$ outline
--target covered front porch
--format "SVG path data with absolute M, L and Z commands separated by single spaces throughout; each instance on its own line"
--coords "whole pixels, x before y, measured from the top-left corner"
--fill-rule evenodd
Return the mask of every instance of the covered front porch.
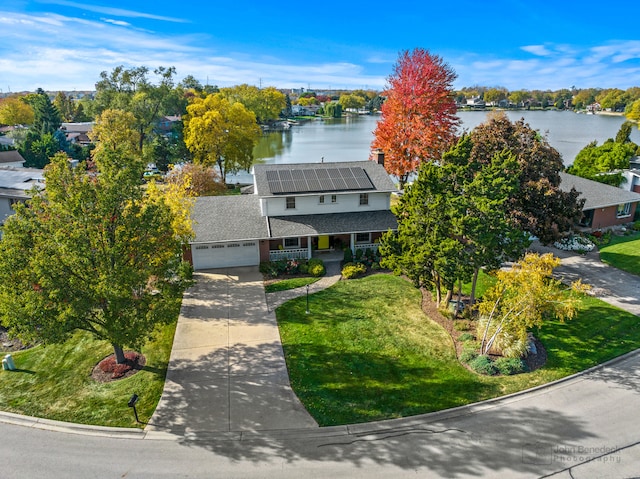
M 378 248 L 378 241 L 383 232 L 376 232 L 372 233 L 355 233 L 335 235 L 325 235 L 301 237 L 292 237 L 269 240 L 268 261 L 276 261 L 284 259 L 309 259 L 316 257 L 325 260 L 343 259 L 345 249 L 349 248 L 355 257 L 358 250 L 364 251 L 369 250 L 376 252 Z
M 354 213 L 343 213 L 308 215 L 277 216 L 268 218 L 268 228 L 271 238 L 260 242 L 260 255 L 261 261 L 275 261 L 283 259 L 308 259 L 334 252 L 343 253 L 345 249 L 350 249 L 355 257 L 358 250 L 368 250 L 377 251 L 379 240 L 383 233 L 397 228 L 397 221 L 395 215 L 388 210 L 377 210 Z

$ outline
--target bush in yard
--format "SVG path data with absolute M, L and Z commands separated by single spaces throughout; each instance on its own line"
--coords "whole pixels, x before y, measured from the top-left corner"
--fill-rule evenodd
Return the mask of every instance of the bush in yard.
M 300 263 L 299 268 L 298 267 L 300 273 L 303 274 L 307 274 L 308 272 L 308 267 L 309 269 L 308 263 L 304 262 L 302 263 Z
M 344 251 L 344 257 L 343 259 L 345 263 L 349 263 L 353 261 L 353 254 L 350 248 L 346 248 Z
M 469 333 L 463 333 L 463 334 L 459 336 L 458 341 L 463 342 L 475 340 L 475 338 L 473 334 Z
M 259 271 L 263 274 L 274 278 L 278 276 L 278 271 L 274 263 L 272 262 L 261 262 L 259 266 Z
M 373 262 L 371 265 L 371 269 L 375 271 L 375 270 L 379 270 L 381 268 L 379 263 L 377 262 Z
M 355 264 L 351 263 L 346 263 L 341 272 L 342 276 L 346 279 L 352 279 L 357 277 L 365 273 L 366 269 L 365 265 L 359 263 Z
M 356 249 L 355 259 L 359 261 L 360 260 L 362 259 L 364 252 L 362 249 L 358 249 L 357 251 Z
M 491 358 L 485 355 L 479 355 L 474 359 L 468 362 L 469 366 L 476 372 L 480 374 L 489 375 L 496 375 L 497 369 L 494 363 Z
M 518 358 L 514 358 L 500 357 L 494 361 L 495 367 L 501 375 L 509 375 L 518 374 L 527 371 L 527 366 L 525 362 Z
M 324 275 L 326 271 L 324 264 L 322 260 L 315 258 L 313 258 L 308 261 L 308 272 L 311 276 L 315 277 L 319 277 Z
M 464 343 L 459 359 L 463 363 L 468 364 L 476 358 L 478 357 L 478 353 L 479 347 L 475 342 L 469 342 Z
M 288 274 L 294 274 L 298 272 L 299 271 L 300 261 L 296 259 L 289 259 L 286 264 L 285 273 Z

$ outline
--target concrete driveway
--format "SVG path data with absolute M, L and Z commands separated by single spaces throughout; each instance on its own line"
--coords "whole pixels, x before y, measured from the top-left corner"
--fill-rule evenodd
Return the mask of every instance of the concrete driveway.
M 317 423 L 307 412 L 291 389 L 274 312 L 268 312 L 261 275 L 255 266 L 195 273 L 196 284 L 185 292 L 175 335 L 163 395 L 146 430 L 161 431 L 182 436 L 193 437 L 203 433 L 305 428 L 317 428 Z
M 573 252 L 566 252 L 553 247 L 546 247 L 535 241 L 530 249 L 540 253 L 550 252 L 561 259 L 561 265 L 554 270 L 554 275 L 564 282 L 569 283 L 580 279 L 592 287 L 592 294 L 608 303 L 633 314 L 640 315 L 640 280 L 637 276 L 615 268 L 601 262 L 599 254 L 597 250 L 584 255 Z

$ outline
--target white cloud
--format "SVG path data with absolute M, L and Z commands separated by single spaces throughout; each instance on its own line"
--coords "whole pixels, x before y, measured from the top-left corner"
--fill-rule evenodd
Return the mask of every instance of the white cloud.
M 106 18 L 102 18 L 101 20 L 105 22 L 110 23 L 114 25 L 127 27 L 132 25 L 130 23 L 123 21 Z
M 248 51 L 230 51 L 227 45 L 204 34 L 172 35 L 142 30 L 120 18 L 140 18 L 140 12 L 122 11 L 117 15 L 107 7 L 98 7 L 105 16 L 96 19 L 49 14 L 19 14 L 0 11 L 0 28 L 2 35 L 0 46 L 0 88 L 33 90 L 38 87 L 49 89 L 93 89 L 101 71 L 108 71 L 121 64 L 127 67 L 143 65 L 153 69 L 159 66 L 176 66 L 178 80 L 190 74 L 202 82 L 224 86 L 242 83 L 272 85 L 285 88 L 311 85 L 315 88 L 383 88 L 397 56 L 383 49 L 351 51 L 349 62 L 336 53 L 334 61 L 312 63 Z M 521 48 L 521 54 L 516 59 L 498 55 L 480 55 L 467 52 L 448 52 L 443 58 L 458 74 L 457 87 L 476 85 L 501 86 L 511 89 L 559 89 L 575 85 L 581 87 L 612 87 L 627 88 L 638 82 L 640 67 L 640 41 L 629 41 L 582 47 L 564 44 L 529 45 Z M 66 0 L 55 0 L 57 4 L 76 5 Z
M 543 45 L 531 45 L 527 46 L 522 46 L 521 48 L 522 50 L 537 56 L 547 56 L 552 55 L 552 53 L 548 48 Z
M 130 18 L 143 18 L 155 20 L 179 23 L 188 23 L 188 21 L 180 18 L 162 16 L 118 8 L 108 7 L 103 7 L 96 5 L 91 5 L 84 3 L 62 0 L 39 0 L 38 3 L 65 6 L 88 11 L 114 16 Z

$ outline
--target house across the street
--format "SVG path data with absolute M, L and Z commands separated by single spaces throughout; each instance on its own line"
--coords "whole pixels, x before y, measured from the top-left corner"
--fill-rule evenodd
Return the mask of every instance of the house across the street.
M 640 193 L 608 185 L 566 173 L 560 173 L 561 179 L 560 188 L 565 191 L 569 191 L 574 188 L 581 193 L 579 197 L 585 199 L 583 210 L 583 216 L 580 222 L 580 226 L 595 230 L 608 228 L 632 222 L 640 199 Z
M 253 193 L 248 195 L 201 197 L 196 199 L 193 214 L 195 236 L 186 255 L 196 270 L 226 267 L 257 265 L 261 262 L 290 258 L 310 258 L 318 254 L 348 247 L 355 253 L 358 249 L 377 249 L 377 241 L 383 232 L 397 228 L 397 221 L 390 209 L 390 195 L 397 191 L 382 163 L 383 157 L 379 155 L 378 162 L 370 161 L 353 162 L 255 165 L 253 169 Z

